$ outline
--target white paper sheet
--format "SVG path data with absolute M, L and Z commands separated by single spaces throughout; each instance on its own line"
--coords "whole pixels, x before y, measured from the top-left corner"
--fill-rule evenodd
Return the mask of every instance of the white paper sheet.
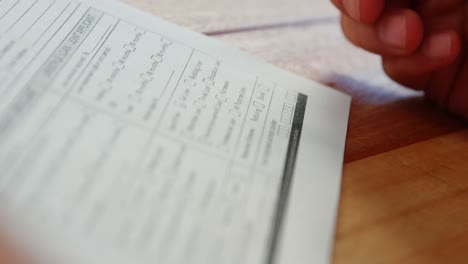
M 220 42 L 184 29 L 112 1 L 2 0 L 0 4 L 0 166 L 0 189 L 4 214 L 17 237 L 52 263 L 100 264 L 109 263 L 214 264 L 327 263 L 330 255 L 339 190 L 350 97 L 258 61 Z

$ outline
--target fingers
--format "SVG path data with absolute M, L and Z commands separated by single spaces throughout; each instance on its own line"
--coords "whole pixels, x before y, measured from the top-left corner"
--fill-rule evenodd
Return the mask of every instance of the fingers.
M 395 81 L 408 87 L 425 91 L 426 95 L 455 113 L 464 114 L 468 120 L 468 86 L 468 62 L 462 61 L 461 50 L 462 41 L 460 34 L 464 29 L 454 25 L 459 25 L 464 16 L 463 10 L 458 10 L 466 0 L 424 0 L 424 5 L 414 5 L 420 1 L 414 0 L 331 0 L 343 13 L 341 21 L 344 34 L 354 44 L 371 52 L 381 55 L 385 72 Z M 432 17 L 428 21 L 427 17 Z M 426 18 L 423 23 L 422 18 Z
M 354 44 L 371 52 L 384 56 L 399 56 L 408 55 L 414 52 L 420 45 L 422 41 L 424 33 L 424 28 L 420 17 L 415 12 L 408 9 L 394 9 L 396 10 L 386 11 L 375 25 L 368 25 L 357 22 L 346 16 L 342 16 L 342 26 L 345 36 Z
M 404 85 L 415 89 L 426 90 L 426 86 L 434 71 L 447 66 L 453 63 L 457 59 L 461 49 L 461 40 L 457 33 L 451 31 L 445 32 L 435 33 L 426 37 L 420 49 L 418 49 L 415 53 L 408 56 L 383 56 L 383 64 L 385 72 L 394 80 Z
M 332 3 L 342 12 L 347 15 L 354 20 L 362 23 L 369 24 L 374 23 L 380 16 L 384 8 L 385 4 L 385 0 L 332 0 Z
M 433 71 L 448 65 L 454 62 L 461 50 L 461 44 L 457 33 L 449 31 L 449 32 L 436 33 L 427 37 L 419 50 L 412 55 L 401 57 L 384 57 L 383 60 L 387 68 L 393 68 L 398 72 L 404 72 L 410 75 L 417 75 Z

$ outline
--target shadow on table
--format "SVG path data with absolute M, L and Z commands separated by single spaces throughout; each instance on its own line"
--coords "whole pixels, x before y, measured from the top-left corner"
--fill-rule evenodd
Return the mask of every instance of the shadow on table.
M 399 86 L 388 80 L 369 84 L 343 75 L 332 75 L 321 81 L 325 84 L 352 96 L 353 100 L 349 123 L 347 142 L 347 148 L 345 156 L 345 162 L 350 162 L 392 150 L 415 143 L 456 131 L 467 127 L 464 121 L 450 114 L 425 98 L 423 94 Z

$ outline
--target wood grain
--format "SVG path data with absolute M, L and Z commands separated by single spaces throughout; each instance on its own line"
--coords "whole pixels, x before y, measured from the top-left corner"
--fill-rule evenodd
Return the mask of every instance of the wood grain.
M 371 263 L 375 264 L 398 263 L 465 263 L 468 258 L 468 213 L 468 176 L 467 171 L 468 151 L 468 129 L 461 132 L 451 134 L 347 164 L 344 172 L 341 203 L 336 238 L 335 263 Z

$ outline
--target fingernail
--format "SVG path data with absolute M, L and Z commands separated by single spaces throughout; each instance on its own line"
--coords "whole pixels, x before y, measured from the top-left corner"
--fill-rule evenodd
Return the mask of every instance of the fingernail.
M 429 37 L 427 39 L 423 45 L 422 50 L 423 54 L 424 54 L 429 57 L 434 58 L 445 58 L 451 56 L 452 50 L 452 39 L 450 35 L 451 34 L 444 33 L 440 33 L 442 34 L 436 34 Z
M 383 18 L 379 25 L 379 34 L 382 42 L 395 48 L 401 49 L 405 49 L 407 45 L 406 43 L 407 39 L 407 29 L 406 31 L 407 26 L 406 15 L 402 13 L 395 12 L 393 15 L 389 15 Z
M 360 20 L 360 0 L 343 0 L 343 3 L 345 11 L 349 14 L 348 15 L 357 20 Z

